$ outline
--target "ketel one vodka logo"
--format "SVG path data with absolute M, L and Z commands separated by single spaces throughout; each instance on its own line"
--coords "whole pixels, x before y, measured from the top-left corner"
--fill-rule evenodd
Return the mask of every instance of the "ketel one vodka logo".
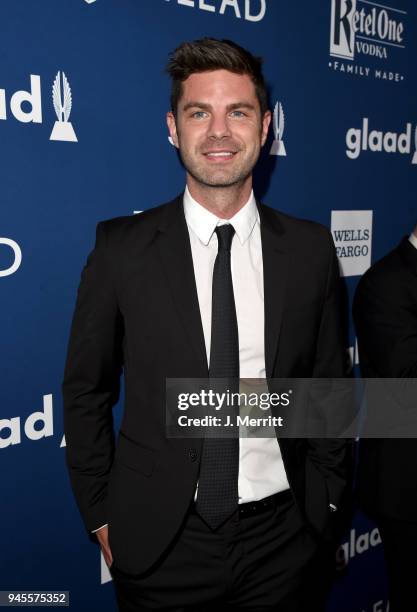
M 270 153 L 271 155 L 282 156 L 286 156 L 286 151 L 283 139 L 284 130 L 285 126 L 285 117 L 282 105 L 280 102 L 277 102 L 274 109 L 273 118 L 274 141 L 271 148 Z
M 353 60 L 355 56 L 355 51 L 387 60 L 389 47 L 404 47 L 404 26 L 403 19 L 407 12 L 376 3 L 362 0 L 332 0 L 331 12 L 330 55 L 337 57 Z
M 72 125 L 69 121 L 72 105 L 72 95 L 68 80 L 64 72 L 58 71 L 53 84 L 52 93 L 53 104 L 57 118 L 50 136 L 50 140 L 61 141 L 77 142 L 77 138 Z

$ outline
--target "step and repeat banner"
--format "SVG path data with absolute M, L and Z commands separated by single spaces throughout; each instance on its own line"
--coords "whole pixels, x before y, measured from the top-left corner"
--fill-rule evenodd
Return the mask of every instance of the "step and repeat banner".
M 96 222 L 120 215 L 134 215 L 170 199 L 184 188 L 184 174 L 168 136 L 164 115 L 169 108 L 170 83 L 164 71 L 169 53 L 182 41 L 208 36 L 231 39 L 263 57 L 274 113 L 273 126 L 255 175 L 256 192 L 263 202 L 292 215 L 316 220 L 331 228 L 350 302 L 360 277 L 370 265 L 394 247 L 417 224 L 417 156 L 417 4 L 412 0 L 387 0 L 388 4 L 359 0 L 330 0 L 291 2 L 271 0 L 3 0 L 0 28 L 0 147 L 1 176 L 0 261 L 1 338 L 0 423 L 1 509 L 0 590 L 69 590 L 72 609 L 87 612 L 93 605 L 106 612 L 116 609 L 111 579 L 96 543 L 87 537 L 71 492 L 65 466 L 61 387 L 69 329 L 82 267 L 94 243 Z M 376 526 L 358 511 L 335 557 L 336 577 L 329 603 L 330 612 L 386 612 L 388 608 L 381 541 Z M 351 323 L 349 353 L 355 370 L 360 360 Z M 123 398 L 114 410 L 116 427 L 120 421 Z

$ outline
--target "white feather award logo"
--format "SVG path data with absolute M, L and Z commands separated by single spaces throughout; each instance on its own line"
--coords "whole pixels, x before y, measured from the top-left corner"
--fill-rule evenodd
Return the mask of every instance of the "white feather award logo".
M 270 151 L 270 155 L 283 156 L 287 156 L 285 146 L 283 139 L 284 130 L 285 126 L 285 117 L 283 109 L 282 104 L 278 101 L 275 106 L 273 114 L 273 127 L 275 138 Z
M 68 80 L 64 72 L 62 72 L 62 84 L 61 81 L 61 71 L 58 71 L 53 84 L 52 91 L 52 95 L 53 103 L 57 118 L 50 136 L 50 140 L 61 141 L 76 142 L 78 141 L 72 125 L 69 119 L 72 107 L 72 95 Z

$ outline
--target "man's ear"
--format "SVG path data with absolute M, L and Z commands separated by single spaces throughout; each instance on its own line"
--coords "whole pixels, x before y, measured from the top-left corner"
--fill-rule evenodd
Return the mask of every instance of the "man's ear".
M 262 119 L 262 126 L 261 143 L 262 147 L 264 145 L 267 139 L 269 127 L 270 126 L 272 115 L 270 110 L 266 111 Z
M 177 130 L 176 125 L 176 121 L 174 115 L 172 111 L 169 111 L 166 116 L 168 129 L 173 143 L 175 147 L 179 148 Z

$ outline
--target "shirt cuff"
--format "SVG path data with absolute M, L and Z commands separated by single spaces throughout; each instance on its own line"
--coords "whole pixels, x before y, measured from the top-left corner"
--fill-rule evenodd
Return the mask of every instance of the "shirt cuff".
M 108 526 L 108 524 L 104 524 L 106 525 L 103 525 L 100 527 L 94 530 L 92 530 L 92 533 L 95 533 L 104 527 Z

